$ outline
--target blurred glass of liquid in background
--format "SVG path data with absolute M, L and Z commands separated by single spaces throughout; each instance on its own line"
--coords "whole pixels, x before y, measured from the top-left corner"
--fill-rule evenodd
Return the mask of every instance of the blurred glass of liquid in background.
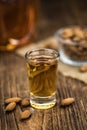
M 38 20 L 39 6 L 39 0 L 0 0 L 0 51 L 11 51 L 17 48 L 18 47 L 22 46 L 29 43 L 33 38 L 34 40 L 35 33 L 37 29 Z

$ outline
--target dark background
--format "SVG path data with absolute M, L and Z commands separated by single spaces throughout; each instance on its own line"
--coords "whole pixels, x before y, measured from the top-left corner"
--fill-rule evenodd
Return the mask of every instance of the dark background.
M 54 34 L 57 30 L 58 29 L 64 26 L 76 24 L 74 25 L 86 25 L 87 23 L 87 0 L 41 0 L 40 3 L 40 25 L 39 34 L 40 34 L 42 35 L 38 37 L 40 38 L 44 38 L 49 36 L 54 35 Z

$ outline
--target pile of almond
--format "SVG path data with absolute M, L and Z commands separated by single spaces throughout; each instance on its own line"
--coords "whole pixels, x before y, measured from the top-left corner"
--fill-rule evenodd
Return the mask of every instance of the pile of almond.
M 87 29 L 85 28 L 84 28 L 77 26 L 72 26 L 74 27 L 70 27 L 62 29 L 62 31 L 59 31 L 59 38 L 60 36 L 59 42 L 61 42 L 63 46 L 62 45 L 62 49 L 64 53 L 67 57 L 73 61 L 82 62 L 87 62 Z
M 64 29 L 63 34 L 62 32 L 61 37 L 67 40 L 68 40 L 81 43 L 83 44 L 87 43 L 87 29 L 86 29 L 79 27 L 70 27 L 72 28 L 68 28 Z
M 5 105 L 5 110 L 6 112 L 10 112 L 14 110 L 16 108 L 17 104 L 22 105 L 20 106 L 25 107 L 30 106 L 30 103 L 29 98 L 26 98 L 22 99 L 19 97 L 12 97 L 14 98 L 9 98 L 4 101 Z M 21 121 L 22 119 L 26 119 L 30 117 L 32 113 L 30 109 L 26 109 L 26 110 L 20 113 L 20 117 Z

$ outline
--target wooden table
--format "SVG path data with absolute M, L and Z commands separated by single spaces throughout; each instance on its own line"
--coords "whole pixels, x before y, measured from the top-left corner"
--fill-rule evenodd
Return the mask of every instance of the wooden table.
M 20 112 L 26 109 L 29 109 L 29 107 L 25 108 L 21 107 L 18 105 L 14 111 L 9 113 L 5 113 L 4 99 L 17 96 L 22 98 L 29 97 L 29 91 L 27 73 L 26 68 L 26 64 L 24 59 L 13 53 L 0 53 L 0 130 L 86 130 L 87 128 L 87 88 L 83 82 L 79 82 L 81 81 L 68 77 L 65 77 L 59 73 L 58 83 L 57 90 L 57 102 L 56 106 L 51 109 L 47 110 L 35 110 L 30 119 L 24 120 L 25 121 L 20 121 Z M 67 98 L 68 97 L 74 97 L 76 102 L 71 105 L 66 107 L 60 107 L 59 103 L 63 98 Z
M 78 80 L 69 77 L 65 77 L 59 73 L 58 83 L 57 90 L 57 102 L 56 106 L 51 109 L 47 110 L 34 110 L 33 114 L 32 115 L 29 119 L 22 121 L 20 121 L 20 112 L 26 109 L 29 109 L 29 107 L 25 108 L 18 105 L 14 111 L 9 113 L 5 113 L 4 99 L 17 96 L 22 98 L 29 97 L 29 91 L 27 73 L 25 59 L 17 55 L 13 52 L 0 52 L 0 130 L 87 130 L 87 89 L 86 84 Z M 69 1 L 56 1 L 56 3 L 50 3 L 50 7 L 49 4 L 49 0 L 48 0 L 46 5 L 46 0 L 42 1 L 43 7 L 42 6 L 43 14 L 42 21 L 44 21 L 41 27 L 39 39 L 52 35 L 56 30 L 58 28 L 64 25 L 73 24 L 79 24 L 81 25 L 87 23 L 87 19 L 86 18 L 87 14 L 86 5 L 86 0 L 84 2 L 77 0 L 76 2 L 75 0 Z M 71 104 L 72 105 L 66 107 L 62 107 L 60 106 L 60 102 L 63 98 L 67 98 L 68 97 L 74 97 L 75 99 L 75 103 Z M 56 11 L 56 13 L 52 11 L 52 6 L 54 11 Z M 51 16 L 50 12 L 51 10 L 52 14 Z

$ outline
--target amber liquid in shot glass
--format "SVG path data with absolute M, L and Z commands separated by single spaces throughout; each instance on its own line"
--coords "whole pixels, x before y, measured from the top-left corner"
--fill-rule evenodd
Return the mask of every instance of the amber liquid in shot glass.
M 58 75 L 58 70 L 57 72 L 58 65 L 58 61 L 59 57 L 58 53 L 53 50 L 49 49 L 37 49 L 39 50 L 34 50 L 30 52 L 27 52 L 26 55 L 27 62 L 28 76 L 29 81 L 30 97 L 30 102 L 32 107 L 40 109 L 47 109 L 53 107 L 56 103 L 56 91 Z

